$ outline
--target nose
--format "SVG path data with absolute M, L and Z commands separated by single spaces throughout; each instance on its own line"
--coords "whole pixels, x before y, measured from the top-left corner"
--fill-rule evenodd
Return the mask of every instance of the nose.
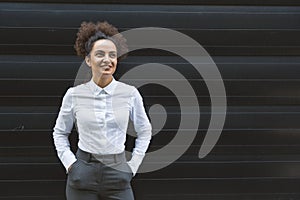
M 107 55 L 106 54 L 103 58 L 103 62 L 107 63 L 110 62 L 109 56 Z

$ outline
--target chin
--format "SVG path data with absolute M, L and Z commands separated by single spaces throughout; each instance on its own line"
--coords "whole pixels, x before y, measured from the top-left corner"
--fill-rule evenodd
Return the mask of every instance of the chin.
M 110 73 L 102 73 L 103 76 L 112 76 L 114 74 L 112 73 L 108 72 Z

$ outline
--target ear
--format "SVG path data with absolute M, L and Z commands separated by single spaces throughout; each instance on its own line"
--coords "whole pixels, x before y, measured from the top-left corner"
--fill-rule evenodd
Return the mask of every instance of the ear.
M 85 58 L 85 61 L 90 68 L 91 66 L 90 56 L 88 54 Z

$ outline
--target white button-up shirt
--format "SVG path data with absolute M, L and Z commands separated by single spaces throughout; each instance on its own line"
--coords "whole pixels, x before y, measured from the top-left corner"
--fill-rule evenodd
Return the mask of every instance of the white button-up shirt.
M 75 155 L 70 149 L 70 144 L 68 138 L 75 122 L 79 137 L 78 147 L 82 150 L 90 153 L 103 155 L 112 154 L 117 154 L 122 153 L 125 149 L 125 142 L 129 117 L 132 120 L 137 136 L 131 159 L 128 163 L 134 174 L 135 174 L 144 157 L 146 151 L 149 145 L 152 133 L 151 125 L 144 109 L 142 97 L 135 87 L 120 82 L 113 79 L 111 83 L 104 88 L 99 87 L 93 80 L 83 84 L 68 89 L 63 99 L 62 103 L 54 129 L 53 136 L 58 156 L 66 169 L 67 169 L 77 160 Z

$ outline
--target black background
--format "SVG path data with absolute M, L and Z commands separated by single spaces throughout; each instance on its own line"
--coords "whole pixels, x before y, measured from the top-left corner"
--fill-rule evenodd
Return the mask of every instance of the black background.
M 199 159 L 197 155 L 210 120 L 210 99 L 204 81 L 195 75 L 191 65 L 174 55 L 150 49 L 143 51 L 132 52 L 128 58 L 120 63 L 116 76 L 120 76 L 130 69 L 137 65 L 151 62 L 162 63 L 185 72 L 197 93 L 201 111 L 201 119 L 197 136 L 193 144 L 181 158 L 171 165 L 159 171 L 137 175 L 132 182 L 137 200 L 196 200 L 253 199 L 257 200 L 280 199 L 300 199 L 300 86 L 299 82 L 300 68 L 300 2 L 291 0 L 268 0 L 263 1 L 231 0 L 196 1 L 162 0 L 157 2 L 129 0 L 125 2 L 121 1 L 67 0 L 25 1 L 8 1 L 0 3 L 0 157 L 0 199 L 33 200 L 64 200 L 65 172 L 55 153 L 52 138 L 52 131 L 62 98 L 68 87 L 72 86 L 82 60 L 76 56 L 73 47 L 77 30 L 82 21 L 106 20 L 118 27 L 121 31 L 141 27 L 163 27 L 180 31 L 198 41 L 213 58 L 223 78 L 227 94 L 228 110 L 225 125 L 220 139 L 211 153 L 203 159 Z M 167 123 L 162 131 L 154 137 L 149 150 L 152 151 L 165 145 L 177 133 L 179 112 L 178 103 L 171 94 L 167 95 L 166 88 L 149 86 L 141 88 L 147 110 L 154 103 L 161 103 L 169 111 Z M 76 134 L 74 129 L 72 136 L 72 145 L 76 146 Z

